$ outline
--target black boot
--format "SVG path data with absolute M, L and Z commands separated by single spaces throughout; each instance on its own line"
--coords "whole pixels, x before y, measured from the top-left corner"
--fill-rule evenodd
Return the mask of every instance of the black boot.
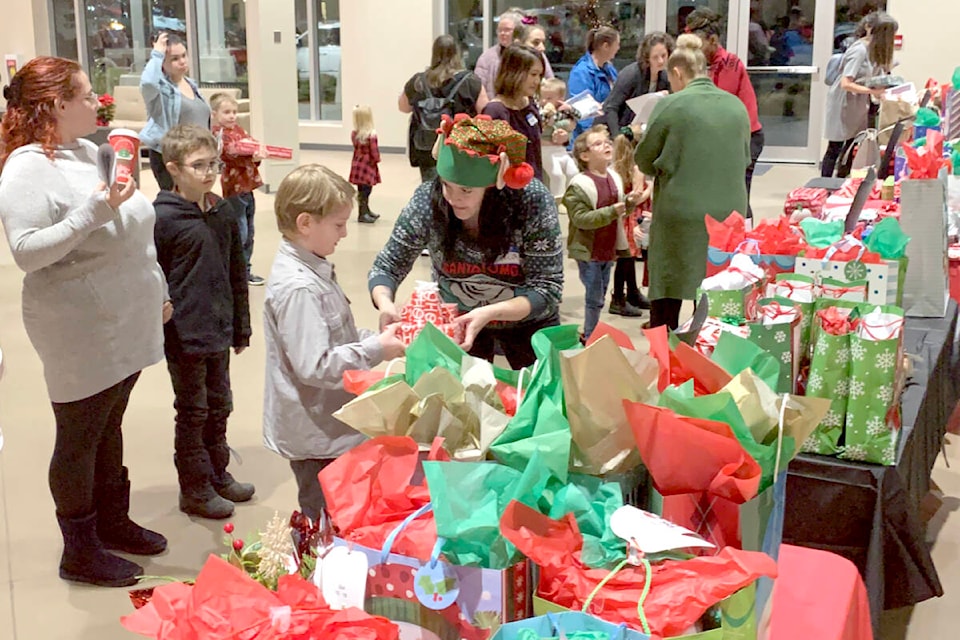
M 139 576 L 143 575 L 143 568 L 136 564 L 107 552 L 104 548 L 97 534 L 97 513 L 92 514 L 79 518 L 57 518 L 64 541 L 64 549 L 59 569 L 61 579 L 109 587 L 124 587 L 136 584 Z
M 230 517 L 234 511 L 234 503 L 220 496 L 213 487 L 212 480 L 212 470 L 206 450 L 177 455 L 175 459 L 180 487 L 179 504 L 180 510 L 187 514 L 210 519 L 224 519 Z
M 372 213 L 369 207 L 369 195 L 362 192 L 358 194 L 358 203 L 359 213 L 358 222 L 367 224 L 374 223 L 380 216 L 377 214 Z
M 641 310 L 650 310 L 650 303 L 647 297 L 639 290 L 628 294 L 626 298 L 627 303 Z
M 246 502 L 253 498 L 255 487 L 252 483 L 240 483 L 227 471 L 230 455 L 230 448 L 225 444 L 220 444 L 207 448 L 213 470 L 212 483 L 215 490 L 221 497 L 233 502 Z
M 139 526 L 129 518 L 130 485 L 127 467 L 122 467 L 121 476 L 115 482 L 97 489 L 97 532 L 104 549 L 116 550 L 139 555 L 156 555 L 167 549 L 167 539 L 162 535 Z
M 628 302 L 623 297 L 613 296 L 609 308 L 609 313 L 629 317 L 637 317 L 642 315 L 642 311 L 638 308 Z

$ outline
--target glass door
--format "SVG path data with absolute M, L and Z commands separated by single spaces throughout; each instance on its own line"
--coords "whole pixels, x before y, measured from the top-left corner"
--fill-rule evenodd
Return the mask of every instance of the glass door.
M 759 117 L 763 127 L 765 145 L 761 161 L 813 163 L 817 161 L 820 154 L 823 117 L 827 88 L 822 80 L 821 67 L 825 65 L 833 49 L 834 0 L 751 0 L 749 10 L 741 21 L 738 38 L 741 57 L 746 61 L 749 75 L 757 96 Z

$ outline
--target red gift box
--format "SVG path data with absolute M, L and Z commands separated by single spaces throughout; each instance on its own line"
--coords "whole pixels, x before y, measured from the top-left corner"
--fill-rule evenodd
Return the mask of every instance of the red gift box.
M 265 157 L 271 159 L 292 159 L 293 153 L 292 148 L 268 145 L 261 145 L 265 152 Z M 262 149 L 260 144 L 254 140 L 242 140 L 234 143 L 235 149 L 243 153 L 248 153 L 252 155 Z

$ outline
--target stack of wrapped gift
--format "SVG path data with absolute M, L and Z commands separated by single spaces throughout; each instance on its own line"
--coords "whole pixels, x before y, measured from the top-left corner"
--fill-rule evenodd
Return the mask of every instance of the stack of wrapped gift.
M 459 314 L 457 304 L 442 302 L 437 284 L 433 282 L 418 281 L 409 301 L 400 309 L 401 321 L 401 327 L 398 335 L 405 344 L 409 345 L 428 323 L 436 326 L 445 334 L 458 343 L 463 340 L 463 326 L 453 322 Z

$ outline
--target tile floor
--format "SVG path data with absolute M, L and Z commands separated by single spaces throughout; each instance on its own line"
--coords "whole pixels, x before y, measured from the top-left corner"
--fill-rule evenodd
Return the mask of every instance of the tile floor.
M 124 590 L 73 586 L 58 579 L 57 568 L 61 545 L 46 476 L 53 435 L 53 421 L 42 378 L 40 363 L 26 337 L 19 312 L 21 273 L 12 263 L 5 241 L 0 243 L 0 340 L 7 372 L 0 386 L 0 420 L 6 440 L 0 459 L 0 640 L 108 640 L 134 637 L 119 626 L 118 618 L 132 610 Z M 158 365 L 145 370 L 134 391 L 125 419 L 126 459 L 133 485 L 132 516 L 138 521 L 168 536 L 169 552 L 144 562 L 147 574 L 183 578 L 193 577 L 209 553 L 221 553 L 221 523 L 187 518 L 177 510 L 177 485 L 172 459 L 173 419 L 172 392 L 165 366 Z M 296 506 L 296 489 L 287 463 L 262 447 L 260 425 L 264 353 L 261 339 L 263 288 L 251 288 L 251 309 L 255 335 L 252 346 L 232 364 L 236 410 L 230 422 L 230 440 L 243 459 L 231 467 L 238 478 L 257 483 L 255 501 L 238 507 L 234 521 L 241 536 L 264 525 L 276 510 L 286 515 Z M 941 458 L 933 475 L 948 497 L 931 530 L 934 556 L 947 596 L 918 605 L 913 611 L 895 611 L 885 616 L 883 638 L 947 638 L 952 607 L 960 605 L 960 517 L 955 512 L 960 504 L 960 458 L 955 447 L 947 448 L 954 468 L 948 470 Z M 384 242 L 399 211 L 419 179 L 400 155 L 387 155 L 380 167 L 385 183 L 374 190 L 372 202 L 383 218 L 373 226 L 352 225 L 334 257 L 341 283 L 353 302 L 359 326 L 374 326 L 377 317 L 366 295 L 366 273 L 375 255 Z M 755 180 L 753 204 L 760 217 L 777 216 L 786 191 L 805 182 L 814 172 L 812 167 L 775 166 Z M 272 219 L 272 196 L 258 193 L 258 218 L 254 262 L 256 274 L 267 276 L 279 237 Z M 567 261 L 567 290 L 562 306 L 564 321 L 581 322 L 583 297 L 573 262 Z M 304 152 L 301 161 L 324 163 L 347 176 L 351 156 L 342 152 Z M 420 260 L 398 297 L 403 300 L 416 278 L 429 279 L 427 259 Z M 638 336 L 639 321 L 605 314 L 602 318 Z M 143 171 L 143 190 L 152 198 L 157 189 L 148 170 Z

